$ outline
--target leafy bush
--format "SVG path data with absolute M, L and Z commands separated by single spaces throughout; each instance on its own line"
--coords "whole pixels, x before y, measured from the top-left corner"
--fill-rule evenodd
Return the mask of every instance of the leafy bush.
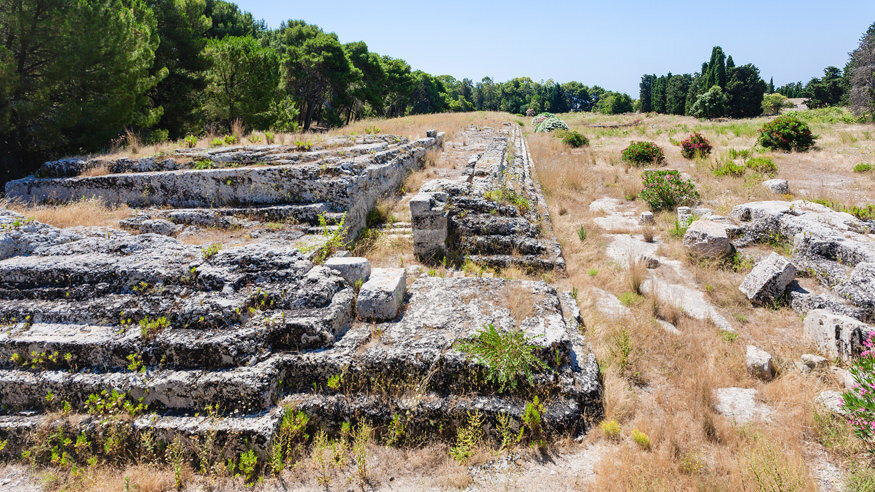
M 766 157 L 758 157 L 747 160 L 745 164 L 747 168 L 759 173 L 771 176 L 777 175 L 777 167 L 771 159 Z
M 224 139 L 220 138 L 215 138 L 210 142 L 210 146 L 212 147 L 216 147 L 225 145 Z
M 615 440 L 619 437 L 621 432 L 621 428 L 619 424 L 616 420 L 603 420 L 599 425 L 600 429 L 602 430 L 606 437 L 610 439 Z
M 539 114 L 532 119 L 531 123 L 533 127 L 537 128 L 538 125 L 548 118 L 553 117 L 555 117 L 555 115 L 551 113 L 545 112 Z
M 770 94 L 765 94 L 761 106 L 764 113 L 773 114 L 779 114 L 782 108 L 790 108 L 794 107 L 793 102 L 783 95 L 778 93 L 774 93 Z
M 551 132 L 557 130 L 568 130 L 567 124 L 562 120 L 554 116 L 550 116 L 545 119 L 538 124 L 535 128 L 535 132 Z
M 727 98 L 720 86 L 714 85 L 706 92 L 698 96 L 691 109 L 691 114 L 698 118 L 717 118 L 723 116 L 726 112 L 726 108 Z
M 716 176 L 733 176 L 737 177 L 743 175 L 745 171 L 745 166 L 738 165 L 731 161 L 728 161 L 713 170 L 713 174 Z
M 235 144 L 238 142 L 238 138 L 236 136 L 232 135 L 226 135 L 223 137 L 223 141 L 226 145 L 230 145 Z
M 198 139 L 193 135 L 188 135 L 183 139 L 184 145 L 188 148 L 193 148 L 197 145 Z
M 633 441 L 640 446 L 643 450 L 649 450 L 651 446 L 650 438 L 644 433 L 640 431 L 633 429 L 632 433 L 632 437 Z
M 588 138 L 579 132 L 575 130 L 561 131 L 559 134 L 563 143 L 569 146 L 574 148 L 578 148 L 589 144 Z
M 786 115 L 777 118 L 767 123 L 760 129 L 759 133 L 758 143 L 764 147 L 771 149 L 775 149 L 787 151 L 805 151 L 814 145 L 815 138 L 807 124 L 795 117 Z
M 662 149 L 652 142 L 635 141 L 622 151 L 622 159 L 627 162 L 636 167 L 651 164 L 657 165 L 664 161 L 665 157 Z
M 471 340 L 460 343 L 458 348 L 463 354 L 487 366 L 487 380 L 497 384 L 500 392 L 516 389 L 522 375 L 530 384 L 533 379 L 533 371 L 537 369 L 545 369 L 545 364 L 535 355 L 535 347 L 528 336 L 522 330 L 502 331 L 497 330 L 490 322 Z
M 689 136 L 689 138 L 681 142 L 682 152 L 684 158 L 691 159 L 697 156 L 705 156 L 711 154 L 712 147 L 709 141 L 699 133 L 695 132 Z
M 859 173 L 863 173 L 871 171 L 873 168 L 872 164 L 867 163 L 861 163 L 856 165 L 853 169 L 854 172 Z
M 679 170 L 649 170 L 642 173 L 642 179 L 644 188 L 638 196 L 643 200 L 655 211 L 674 208 L 681 205 L 691 205 L 697 202 L 699 195 L 692 182 L 681 178 Z

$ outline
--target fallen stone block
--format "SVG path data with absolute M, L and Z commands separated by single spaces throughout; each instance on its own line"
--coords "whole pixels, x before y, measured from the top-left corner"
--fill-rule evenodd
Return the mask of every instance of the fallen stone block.
M 655 224 L 655 220 L 653 212 L 646 211 L 641 213 L 639 223 L 643 225 L 651 225 Z
M 714 259 L 718 259 L 726 257 L 734 252 L 734 248 L 727 233 L 727 225 L 709 220 L 697 220 L 690 225 L 683 238 L 683 244 L 691 255 L 699 258 Z
M 337 272 L 351 285 L 355 286 L 357 282 L 361 281 L 363 283 L 367 281 L 370 276 L 371 270 L 370 263 L 366 258 L 356 257 L 335 257 L 328 258 L 323 265 Z
M 768 381 L 773 379 L 775 375 L 775 366 L 771 354 L 752 345 L 748 345 L 746 351 L 746 359 L 747 369 L 750 375 L 762 380 Z
M 356 304 L 357 313 L 360 318 L 370 320 L 389 320 L 397 317 L 406 293 L 406 273 L 404 269 L 396 268 L 374 268 L 371 273 L 370 279 L 361 286 Z
M 787 181 L 783 179 L 771 179 L 763 182 L 762 185 L 766 188 L 771 192 L 775 194 L 781 194 L 781 195 L 789 193 L 789 186 Z
M 865 348 L 863 343 L 875 328 L 851 317 L 833 313 L 826 310 L 816 309 L 808 312 L 804 322 L 804 333 L 814 341 L 820 351 L 829 357 L 850 360 L 859 355 Z
M 796 267 L 785 258 L 773 252 L 766 259 L 759 262 L 746 277 L 739 288 L 751 301 L 758 303 L 766 303 L 774 300 L 782 295 L 796 274 Z

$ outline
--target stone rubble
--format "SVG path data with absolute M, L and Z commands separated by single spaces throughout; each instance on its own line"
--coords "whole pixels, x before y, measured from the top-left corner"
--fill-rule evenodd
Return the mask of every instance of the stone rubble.
M 748 345 L 746 349 L 746 361 L 748 373 L 754 377 L 766 381 L 770 381 L 776 376 L 776 369 L 771 354 L 753 345 Z
M 739 290 L 746 295 L 749 300 L 759 304 L 771 302 L 782 296 L 795 276 L 797 271 L 793 264 L 779 254 L 772 252 L 767 258 L 757 263 L 740 285 Z

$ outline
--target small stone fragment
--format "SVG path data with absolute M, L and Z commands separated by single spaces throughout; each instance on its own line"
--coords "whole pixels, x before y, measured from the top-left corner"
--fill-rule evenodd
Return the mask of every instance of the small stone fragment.
M 815 405 L 821 409 L 831 413 L 834 413 L 840 415 L 847 415 L 847 413 L 843 406 L 843 400 L 842 395 L 839 391 L 828 390 L 820 393 L 815 400 Z
M 739 288 L 750 300 L 756 303 L 763 303 L 772 301 L 782 295 L 794 277 L 797 271 L 794 265 L 785 258 L 773 252 L 766 259 L 759 262 L 746 277 Z
M 360 318 L 370 320 L 390 320 L 397 317 L 406 292 L 406 273 L 404 269 L 398 268 L 376 268 L 371 271 L 370 279 L 362 286 L 357 299 L 356 306 L 357 313 Z
M 801 357 L 802 365 L 807 369 L 806 373 L 807 372 L 828 368 L 829 363 L 828 359 L 824 357 L 812 354 L 803 354 Z
M 768 381 L 774 378 L 775 374 L 775 368 L 772 357 L 769 353 L 752 345 L 747 345 L 746 356 L 747 369 L 750 374 L 755 377 L 762 380 Z
M 655 224 L 654 213 L 647 211 L 641 213 L 639 223 L 643 225 L 650 225 Z
M 683 243 L 690 254 L 699 258 L 716 259 L 725 257 L 731 254 L 735 250 L 729 238 L 726 225 L 708 220 L 697 220 L 690 225 L 683 238 Z
M 324 265 L 333 270 L 337 271 L 349 284 L 354 286 L 359 281 L 363 282 L 367 281 L 371 272 L 370 262 L 365 258 L 355 257 L 331 257 L 325 261 Z
M 789 186 L 787 181 L 783 179 L 772 179 L 765 181 L 761 184 L 765 187 L 772 193 L 781 195 L 789 193 Z

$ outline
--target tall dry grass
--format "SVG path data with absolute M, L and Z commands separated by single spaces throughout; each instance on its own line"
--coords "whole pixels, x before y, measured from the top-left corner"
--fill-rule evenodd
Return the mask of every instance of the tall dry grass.
M 111 206 L 96 198 L 88 198 L 60 205 L 30 205 L 4 200 L 0 203 L 0 207 L 7 208 L 39 222 L 62 228 L 81 226 L 96 226 L 117 227 L 119 221 L 132 215 L 132 210 L 125 205 Z

